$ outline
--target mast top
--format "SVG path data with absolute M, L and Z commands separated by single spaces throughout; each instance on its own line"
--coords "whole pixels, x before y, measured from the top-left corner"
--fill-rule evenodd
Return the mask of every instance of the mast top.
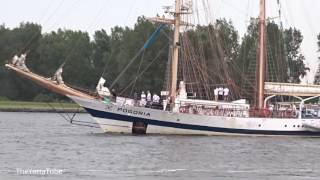
M 181 0 L 179 0 L 180 2 L 179 2 L 176 0 L 176 4 L 175 6 L 176 8 L 178 4 L 178 8 L 180 5 L 180 7 L 178 10 L 177 8 L 173 9 L 175 7 L 170 6 L 163 6 L 164 12 L 166 14 L 168 14 L 174 17 L 173 19 L 169 18 L 168 18 L 164 15 L 161 16 L 157 15 L 156 17 L 146 18 L 150 21 L 156 23 L 167 24 L 171 25 L 175 25 L 175 18 L 177 15 L 180 16 L 184 14 L 192 14 L 192 2 L 191 0 L 181 5 Z M 180 26 L 194 26 L 193 24 L 183 21 L 180 18 Z
M 169 95 L 171 99 L 171 108 L 174 108 L 177 91 L 177 87 L 178 65 L 179 56 L 180 42 L 180 27 L 183 26 L 192 26 L 192 24 L 190 24 L 181 20 L 181 16 L 185 14 L 191 14 L 192 6 L 192 1 L 188 1 L 188 2 L 183 4 L 181 0 L 175 0 L 175 7 L 173 11 L 173 8 L 169 6 L 165 6 L 164 9 L 165 9 L 165 13 L 169 14 L 173 16 L 173 19 L 169 19 L 164 16 L 161 17 L 159 16 L 153 18 L 149 18 L 150 21 L 157 23 L 168 24 L 173 25 L 174 29 L 172 47 L 171 67 L 171 71 L 170 88 Z

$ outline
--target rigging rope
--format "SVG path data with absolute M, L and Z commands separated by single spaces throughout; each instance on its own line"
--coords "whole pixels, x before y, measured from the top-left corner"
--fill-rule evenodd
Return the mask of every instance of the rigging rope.
M 100 128 L 99 125 L 102 125 L 94 122 L 89 122 L 85 121 L 77 120 L 74 119 L 76 115 L 76 114 L 80 112 L 78 107 L 78 112 L 74 112 L 72 116 L 70 117 L 68 113 L 66 113 L 67 115 L 67 117 L 62 113 L 55 108 L 54 106 L 47 102 L 48 106 L 64 119 L 66 121 L 71 124 L 81 126 L 83 126 L 95 128 Z M 60 101 L 59 100 L 59 104 L 63 107 Z
M 19 52 L 21 53 L 25 53 L 23 52 L 28 51 L 28 48 L 34 40 L 34 39 L 38 37 L 38 34 L 36 33 L 34 33 L 20 50 Z M 44 25 L 48 23 L 48 22 L 54 15 L 62 6 L 64 4 L 65 0 L 61 0 L 51 14 L 46 18 L 42 24 Z M 48 11 L 44 11 L 43 15 L 40 19 L 40 22 L 45 16 L 45 12 L 47 12 Z M 58 23 L 56 22 L 51 26 L 48 28 L 50 29 L 55 25 Z M 71 7 L 70 7 L 67 12 L 69 13 L 71 12 Z M 75 3 L 76 2 L 80 0 L 76 0 L 73 4 L 72 7 L 73 7 L 74 7 Z M 46 8 L 46 10 L 48 10 L 50 6 L 50 3 Z M 64 19 L 66 16 L 67 15 L 64 15 Z M 72 8 L 73 10 L 74 8 Z
M 137 74 L 134 80 L 134 85 L 133 83 L 132 87 L 130 94 L 130 97 L 132 95 L 136 84 L 137 79 L 138 81 L 138 77 L 142 64 L 144 59 L 145 51 L 143 51 L 143 52 L 140 63 L 139 64 L 138 71 L 137 69 Z
M 98 10 L 96 15 L 94 17 L 92 21 L 91 21 L 86 28 L 87 29 L 93 26 L 97 23 L 98 23 L 97 19 L 101 16 L 102 13 L 105 8 L 109 3 L 107 3 L 106 4 L 107 0 L 104 5 L 105 6 L 101 6 L 99 10 Z M 69 49 L 69 52 L 65 58 L 65 61 L 62 63 L 67 63 L 69 61 L 72 54 L 76 49 L 77 47 L 78 44 L 79 46 L 82 36 L 79 36 L 76 41 L 76 42 L 72 47 L 70 51 Z M 80 0 L 76 0 L 78 1 Z
M 133 63 L 141 53 L 147 49 L 155 40 L 158 36 L 160 32 L 163 28 L 165 25 L 166 24 L 161 24 L 161 25 L 157 27 L 157 28 L 149 38 L 144 44 L 141 48 L 136 54 L 129 62 L 125 68 L 123 70 L 116 78 L 110 86 L 110 89 L 114 88 L 113 87 L 121 77 Z
M 155 58 L 151 61 L 141 73 L 136 76 L 136 78 L 138 78 L 142 76 L 154 62 L 158 59 L 160 55 L 164 50 L 164 49 L 168 47 L 169 46 L 164 46 L 158 53 Z M 121 94 L 125 92 L 134 82 L 133 79 L 127 86 L 127 87 L 123 89 L 120 93 Z

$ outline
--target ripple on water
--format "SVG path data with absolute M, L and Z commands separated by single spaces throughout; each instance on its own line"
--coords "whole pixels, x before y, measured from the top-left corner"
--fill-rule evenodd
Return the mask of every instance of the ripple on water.
M 17 175 L 16 168 L 35 169 L 55 168 L 65 170 L 63 174 L 58 176 L 50 176 L 46 178 L 57 179 L 149 179 L 210 179 L 214 176 L 218 179 L 317 179 L 320 175 L 320 138 L 279 137 L 234 137 L 217 136 L 213 137 L 207 136 L 164 136 L 158 135 L 136 136 L 120 134 L 103 134 L 100 129 L 93 129 L 85 127 L 69 125 L 58 114 L 42 113 L 0 113 L 0 160 L 0 179 L 39 179 L 43 176 L 35 176 Z M 81 114 L 76 116 L 80 120 L 90 120 L 89 115 Z

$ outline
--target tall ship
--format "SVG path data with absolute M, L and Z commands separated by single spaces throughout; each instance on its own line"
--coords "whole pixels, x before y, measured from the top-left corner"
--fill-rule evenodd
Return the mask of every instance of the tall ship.
M 66 85 L 62 79 L 62 67 L 59 68 L 53 78 L 46 78 L 30 71 L 24 63 L 26 57 L 14 57 L 11 62 L 5 65 L 9 69 L 51 91 L 68 97 L 87 111 L 105 132 L 147 134 L 170 134 L 193 135 L 267 135 L 320 136 L 320 115 L 319 108 L 306 104 L 310 101 L 320 97 L 320 85 L 305 85 L 288 83 L 266 82 L 266 66 L 267 62 L 266 39 L 266 0 L 260 0 L 260 12 L 258 20 L 259 35 L 257 47 L 255 91 L 251 94 L 253 101 L 250 105 L 246 99 L 229 100 L 227 96 L 231 93 L 231 88 L 217 86 L 213 91 L 209 99 L 197 98 L 200 96 L 191 92 L 189 84 L 178 76 L 181 65 L 181 44 L 180 39 L 182 26 L 186 26 L 190 24 L 184 21 L 183 17 L 191 13 L 190 8 L 181 0 L 175 0 L 175 8 L 166 10 L 171 18 L 156 16 L 158 17 L 148 19 L 159 26 L 148 40 L 145 45 L 155 40 L 154 36 L 161 31 L 162 26 L 169 26 L 173 28 L 172 44 L 170 48 L 166 89 L 161 92 L 161 98 L 155 95 L 150 102 L 150 93 L 144 94 L 139 98 L 132 98 L 117 96 L 104 86 L 105 81 L 102 76 L 99 82 L 95 94 L 89 94 Z M 278 96 L 295 97 L 298 101 L 273 105 L 271 100 Z M 182 65 L 191 68 L 196 64 L 190 63 Z M 203 79 L 202 83 L 207 83 Z M 202 91 L 212 91 L 206 89 Z

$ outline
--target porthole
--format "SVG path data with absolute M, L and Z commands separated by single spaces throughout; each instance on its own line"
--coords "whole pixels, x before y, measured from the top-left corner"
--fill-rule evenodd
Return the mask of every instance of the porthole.
M 295 125 L 292 126 L 295 127 Z
M 299 128 L 300 126 L 301 125 L 296 126 Z
M 261 124 L 257 125 L 260 127 L 261 127 Z
M 303 128 L 304 128 L 304 125 L 300 126 Z
M 286 125 L 283 127 L 287 127 L 287 125 Z

